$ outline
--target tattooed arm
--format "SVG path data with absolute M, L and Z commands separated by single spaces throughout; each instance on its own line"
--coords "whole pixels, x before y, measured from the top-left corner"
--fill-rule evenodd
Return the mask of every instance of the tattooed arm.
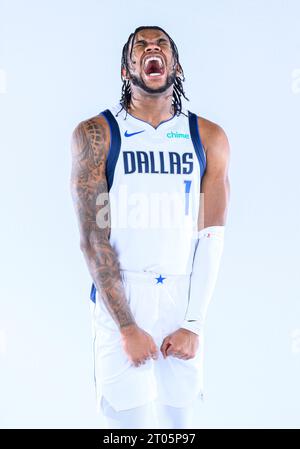
M 79 124 L 72 133 L 72 170 L 70 184 L 73 201 L 79 225 L 80 235 L 80 248 L 84 255 L 91 276 L 109 312 L 123 334 L 131 331 L 136 325 L 135 321 L 126 298 L 120 274 L 119 262 L 116 254 L 109 241 L 110 229 L 110 220 L 108 192 L 105 168 L 108 149 L 110 141 L 109 129 L 104 117 L 96 116 Z M 97 215 L 103 207 L 108 211 L 105 215 L 107 219 L 105 223 L 96 222 Z

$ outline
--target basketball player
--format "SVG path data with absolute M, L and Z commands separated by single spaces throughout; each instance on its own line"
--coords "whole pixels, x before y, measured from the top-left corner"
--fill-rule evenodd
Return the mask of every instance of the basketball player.
M 90 294 L 93 320 L 95 376 L 97 403 L 106 418 L 108 428 L 193 428 L 195 424 L 194 407 L 203 397 L 203 369 L 204 323 L 208 305 L 212 296 L 218 273 L 224 241 L 224 233 L 230 189 L 228 177 L 229 145 L 226 135 L 220 126 L 187 110 L 182 107 L 184 73 L 180 63 L 177 47 L 169 35 L 159 26 L 138 27 L 130 36 L 123 49 L 121 67 L 123 84 L 121 101 L 92 118 L 83 121 L 74 129 L 72 140 L 72 161 L 71 190 L 80 230 L 80 245 L 93 281 Z

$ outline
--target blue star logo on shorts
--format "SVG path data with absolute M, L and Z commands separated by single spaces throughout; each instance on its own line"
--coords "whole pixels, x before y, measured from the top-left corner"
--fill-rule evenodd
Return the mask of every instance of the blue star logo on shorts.
M 163 280 L 167 278 L 163 277 L 160 275 L 159 277 L 155 278 L 157 280 L 157 284 L 159 284 L 159 283 L 163 284 Z

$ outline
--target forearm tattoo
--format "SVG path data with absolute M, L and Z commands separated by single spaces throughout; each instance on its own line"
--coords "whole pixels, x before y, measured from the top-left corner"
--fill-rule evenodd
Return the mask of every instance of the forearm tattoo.
M 131 324 L 136 324 L 127 300 L 120 274 L 119 260 L 109 241 L 110 231 L 110 214 L 107 183 L 105 171 L 106 155 L 109 144 L 109 134 L 100 117 L 96 117 L 79 124 L 73 132 L 72 141 L 72 158 L 71 191 L 74 205 L 79 225 L 81 248 L 85 257 L 89 270 L 97 288 L 108 310 L 120 329 Z M 99 211 L 102 207 L 108 208 L 107 219 L 107 225 L 104 227 L 97 224 L 96 218 Z M 107 199 L 103 205 L 97 205 L 98 194 L 104 194 Z

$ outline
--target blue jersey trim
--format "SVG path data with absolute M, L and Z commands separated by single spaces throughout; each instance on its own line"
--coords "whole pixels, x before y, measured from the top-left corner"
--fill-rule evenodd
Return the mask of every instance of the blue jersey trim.
M 90 293 L 90 300 L 94 302 L 95 304 L 96 302 L 96 288 L 93 282 L 92 285 Z
M 121 137 L 119 127 L 117 122 L 115 118 L 109 109 L 105 110 L 98 115 L 102 115 L 108 123 L 110 130 L 110 146 L 107 157 L 106 164 L 106 176 L 108 188 L 108 193 L 112 187 L 114 176 L 115 170 L 118 158 L 120 153 L 121 143 Z M 97 289 L 93 282 L 90 293 L 90 300 L 96 303 L 96 293 Z
M 115 169 L 120 152 L 121 144 L 121 137 L 119 127 L 117 122 L 115 118 L 109 109 L 108 109 L 99 114 L 104 116 L 109 126 L 110 130 L 110 146 L 106 162 L 106 175 L 108 186 L 108 192 L 111 188 L 112 187 Z
M 198 119 L 197 115 L 189 111 L 188 110 L 189 122 L 190 132 L 193 144 L 199 161 L 200 167 L 200 174 L 201 178 L 200 183 L 203 175 L 204 175 L 206 168 L 206 160 L 204 148 L 201 140 L 198 123 Z

